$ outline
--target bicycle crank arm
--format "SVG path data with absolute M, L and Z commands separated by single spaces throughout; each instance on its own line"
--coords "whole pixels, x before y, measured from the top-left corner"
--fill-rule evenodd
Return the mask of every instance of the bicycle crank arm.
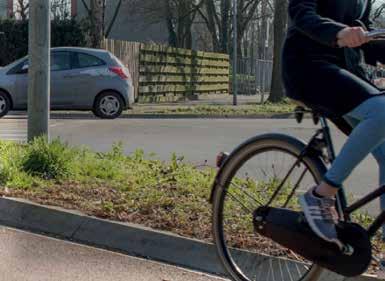
M 341 250 L 342 254 L 349 256 L 352 256 L 354 253 L 354 249 L 351 245 L 347 244 L 346 245 L 345 244 Z

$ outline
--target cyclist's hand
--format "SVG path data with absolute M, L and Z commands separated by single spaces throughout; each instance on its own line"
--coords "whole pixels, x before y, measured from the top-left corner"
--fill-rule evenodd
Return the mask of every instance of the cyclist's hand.
M 365 32 L 365 30 L 361 27 L 349 27 L 342 29 L 337 35 L 337 42 L 339 47 L 348 47 L 353 48 L 358 47 L 370 41 L 370 39 L 366 37 Z

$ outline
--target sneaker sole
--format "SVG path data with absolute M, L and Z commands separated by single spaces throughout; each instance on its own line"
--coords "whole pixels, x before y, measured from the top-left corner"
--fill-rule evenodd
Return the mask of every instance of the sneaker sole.
M 303 195 L 299 197 L 299 202 L 303 211 L 307 222 L 314 233 L 322 239 L 328 242 L 333 243 L 334 243 L 342 250 L 344 247 L 340 240 L 336 239 L 330 239 L 325 236 L 319 229 L 315 224 L 313 219 L 310 218 L 313 216 L 311 216 L 307 207 L 307 204 Z

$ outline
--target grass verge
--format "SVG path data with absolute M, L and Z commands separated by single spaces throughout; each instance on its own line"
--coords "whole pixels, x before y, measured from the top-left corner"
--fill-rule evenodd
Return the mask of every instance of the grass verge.
M 295 105 L 288 101 L 284 101 L 280 103 L 269 103 L 249 105 L 240 105 L 236 106 L 228 105 L 175 105 L 163 106 L 161 105 L 157 106 L 143 105 L 134 107 L 134 109 L 127 112 L 127 114 L 154 114 L 165 115 L 169 114 L 188 115 L 222 116 L 250 116 L 261 115 L 284 114 L 291 113 L 295 110 Z
M 207 201 L 215 170 L 208 168 L 200 169 L 183 162 L 183 158 L 173 155 L 168 163 L 157 160 L 150 155 L 146 156 L 141 149 L 128 156 L 124 155 L 121 145 L 115 145 L 109 153 L 96 153 L 87 148 L 71 147 L 56 140 L 49 144 L 42 139 L 37 139 L 33 143 L 25 145 L 8 142 L 0 142 L 0 194 L 8 196 L 23 197 L 42 204 L 59 206 L 69 209 L 77 209 L 89 215 L 121 221 L 142 224 L 153 228 L 176 232 L 181 235 L 208 240 L 210 233 L 210 207 Z

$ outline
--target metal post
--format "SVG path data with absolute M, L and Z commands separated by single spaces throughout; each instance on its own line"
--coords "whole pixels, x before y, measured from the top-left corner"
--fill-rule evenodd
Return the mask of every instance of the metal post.
M 237 105 L 238 84 L 237 77 L 237 73 L 238 71 L 237 66 L 238 60 L 238 56 L 237 51 L 238 53 L 237 45 L 238 41 L 237 26 L 237 0 L 233 0 L 233 51 L 233 71 L 232 75 L 233 83 L 233 105 Z
M 7 40 L 6 39 L 5 34 L 4 32 L 0 32 L 0 49 L 6 50 L 6 44 Z M 1 60 L 0 61 L 0 66 L 1 66 L 5 65 L 5 61 Z
M 50 83 L 50 0 L 34 0 L 30 1 L 29 14 L 29 58 L 28 81 L 28 142 L 39 136 L 46 136 L 49 140 L 49 131 Z

